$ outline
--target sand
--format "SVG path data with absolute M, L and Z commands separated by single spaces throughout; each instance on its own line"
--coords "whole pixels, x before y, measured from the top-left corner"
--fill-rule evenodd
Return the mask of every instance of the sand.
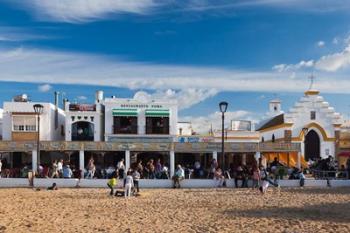
M 320 189 L 310 188 L 283 189 L 279 192 L 275 189 L 270 189 L 266 195 L 262 196 L 256 191 L 249 189 L 183 189 L 179 190 L 167 189 L 142 190 L 142 195 L 138 197 L 133 197 L 127 200 L 119 197 L 109 197 L 107 189 L 60 189 L 56 191 L 25 189 L 0 189 L 0 232 L 121 232 L 319 232 L 350 232 L 350 188 L 324 188 Z

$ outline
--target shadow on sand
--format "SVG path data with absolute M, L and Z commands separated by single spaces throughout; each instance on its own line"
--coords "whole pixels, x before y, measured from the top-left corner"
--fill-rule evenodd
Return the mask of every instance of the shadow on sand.
M 338 194 L 342 195 L 346 194 L 350 194 L 350 187 L 343 187 L 339 188 L 335 187 L 324 187 L 320 188 L 310 187 L 305 187 L 303 188 L 283 188 L 283 191 L 288 191 L 289 193 L 302 194 Z
M 263 218 L 293 219 L 304 221 L 306 220 L 327 221 L 342 223 L 349 223 L 350 219 L 350 215 L 346 212 L 350 207 L 350 201 L 345 203 L 327 203 L 316 205 L 306 205 L 303 207 L 277 207 L 279 206 L 271 207 L 265 207 L 258 209 L 250 209 L 246 210 L 236 209 L 228 210 L 223 213 L 232 217 L 240 217 Z

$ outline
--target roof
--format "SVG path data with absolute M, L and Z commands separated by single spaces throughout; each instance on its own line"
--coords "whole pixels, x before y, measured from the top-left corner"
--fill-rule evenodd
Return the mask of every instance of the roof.
M 265 123 L 257 129 L 258 131 L 262 130 L 275 126 L 280 125 L 284 123 L 284 114 L 279 114 L 281 115 L 278 115 L 272 118 Z

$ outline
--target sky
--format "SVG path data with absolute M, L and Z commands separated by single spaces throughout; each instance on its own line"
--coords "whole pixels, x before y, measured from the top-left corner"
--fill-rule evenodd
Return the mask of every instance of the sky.
M 107 97 L 113 95 L 124 98 L 132 98 L 138 91 L 146 92 L 150 98 L 177 99 L 179 104 L 179 121 L 192 121 L 196 131 L 205 131 L 211 122 L 217 128 L 220 123 L 218 104 L 221 100 L 229 102 L 226 120 L 249 119 L 258 122 L 266 116 L 269 100 L 279 98 L 282 102 L 282 108 L 286 113 L 309 87 L 311 73 L 315 76 L 314 85 L 331 105 L 347 119 L 350 113 L 349 95 L 350 83 L 350 0 L 184 0 L 180 1 L 172 0 L 49 0 L 0 0 L 0 103 L 11 100 L 13 96 L 26 93 L 32 101 L 54 101 L 53 91 L 60 91 L 61 97 L 75 102 L 92 103 L 96 90 L 103 90 Z

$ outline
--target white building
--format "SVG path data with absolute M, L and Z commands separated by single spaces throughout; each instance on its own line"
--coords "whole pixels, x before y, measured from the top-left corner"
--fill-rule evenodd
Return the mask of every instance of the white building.
M 259 142 L 260 137 L 259 136 L 259 132 L 255 131 L 253 122 L 246 120 L 231 120 L 231 126 L 230 128 L 226 128 L 224 132 L 224 138 L 225 142 Z M 220 142 L 222 139 L 222 130 L 216 130 L 212 133 L 214 133 L 214 137 L 216 142 Z
M 177 135 L 180 136 L 192 136 L 193 132 L 193 130 L 191 122 L 178 122 L 177 125 Z
M 65 112 L 66 116 L 65 123 L 65 141 L 104 141 L 104 107 L 102 103 L 103 101 L 103 91 L 97 91 L 96 94 L 95 104 L 85 104 L 71 103 L 65 100 Z
M 296 142 L 301 143 L 301 155 L 306 161 L 310 158 L 325 158 L 330 155 L 334 157 L 337 153 L 336 149 L 339 139 L 340 127 L 343 121 L 341 115 L 335 111 L 323 97 L 319 95 L 319 91 L 311 89 L 305 92 L 305 95 L 286 113 L 276 115 L 268 120 L 263 122 L 257 129 L 260 133 L 260 141 L 271 142 Z M 270 104 L 270 112 L 281 111 L 280 108 L 271 108 L 271 102 Z
M 3 109 L 0 108 L 0 140 L 2 140 L 2 129 L 3 115 Z
M 16 141 L 37 141 L 38 125 L 38 116 L 34 113 L 33 105 L 38 104 L 43 105 L 43 112 L 40 116 L 40 141 L 59 141 L 64 140 L 64 125 L 65 117 L 64 112 L 53 104 L 49 103 L 44 103 L 30 102 L 25 100 L 21 102 L 14 101 L 10 102 L 4 102 L 3 107 L 3 140 Z
M 104 99 L 105 113 L 105 141 L 129 141 L 152 142 L 173 141 L 176 136 L 177 130 L 177 101 L 159 100 L 150 100 L 147 95 L 139 92 L 133 99 L 125 99 L 112 97 Z

